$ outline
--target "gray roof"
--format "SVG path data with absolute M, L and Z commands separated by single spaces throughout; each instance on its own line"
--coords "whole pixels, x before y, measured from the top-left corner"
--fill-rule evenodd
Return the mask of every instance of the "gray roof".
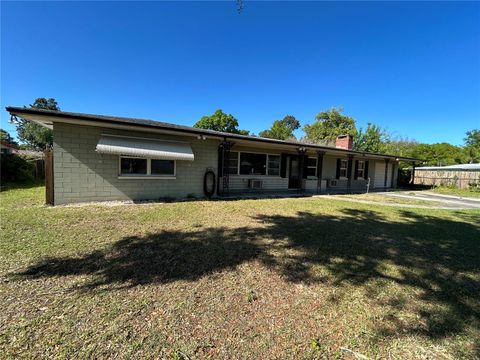
M 460 164 L 444 166 L 435 166 L 421 167 L 417 167 L 416 170 L 434 170 L 455 171 L 480 171 L 480 164 L 476 163 L 478 164 Z
M 186 133 L 235 139 L 283 145 L 292 146 L 301 146 L 309 149 L 342 152 L 347 154 L 368 155 L 378 156 L 388 158 L 394 158 L 406 161 L 423 161 L 420 159 L 393 155 L 342 149 L 334 147 L 311 144 L 298 141 L 290 141 L 273 139 L 247 135 L 243 135 L 203 129 L 146 119 L 132 118 L 90 114 L 28 108 L 7 106 L 6 109 L 10 114 L 21 117 L 24 114 L 47 116 L 62 118 L 102 122 L 113 124 L 123 124 L 134 125 L 143 128 L 155 128 Z

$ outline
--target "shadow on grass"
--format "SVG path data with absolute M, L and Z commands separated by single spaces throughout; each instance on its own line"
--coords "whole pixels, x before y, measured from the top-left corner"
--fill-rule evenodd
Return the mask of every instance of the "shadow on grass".
M 255 226 L 235 229 L 211 228 L 188 231 L 161 232 L 144 237 L 127 237 L 117 242 L 108 251 L 96 251 L 77 258 L 50 258 L 32 266 L 18 276 L 30 278 L 91 274 L 93 281 L 87 285 L 90 290 L 99 286 L 124 287 L 153 283 L 166 283 L 178 280 L 194 280 L 216 272 L 232 269 L 246 261 L 257 260 L 280 273 L 290 282 L 315 283 L 320 282 L 337 286 L 350 285 L 368 287 L 374 280 L 379 287 L 382 283 L 397 284 L 397 291 L 389 298 L 389 306 L 399 310 L 408 305 L 401 298 L 403 288 L 414 289 L 416 296 L 413 309 L 426 325 L 407 328 L 392 318 L 391 327 L 379 330 L 387 337 L 393 329 L 402 327 L 403 333 L 419 334 L 431 337 L 441 337 L 461 333 L 466 326 L 480 326 L 480 228 L 467 222 L 450 220 L 403 211 L 399 222 L 384 219 L 380 213 L 365 210 L 345 209 L 340 217 L 301 212 L 293 216 L 274 215 L 257 217 Z M 387 271 L 393 267 L 396 271 Z

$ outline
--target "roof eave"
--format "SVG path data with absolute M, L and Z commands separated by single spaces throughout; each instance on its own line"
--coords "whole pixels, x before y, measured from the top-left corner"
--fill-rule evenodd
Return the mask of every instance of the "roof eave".
M 171 124 L 145 119 L 136 119 L 79 113 L 16 107 L 9 106 L 5 109 L 12 115 L 22 117 L 26 115 L 37 115 L 35 119 L 29 116 L 29 120 L 37 122 L 44 126 L 51 128 L 54 121 L 52 118 L 67 119 L 76 119 L 94 122 L 98 122 L 103 124 L 108 123 L 119 125 L 128 125 L 145 129 L 161 129 L 179 133 L 210 136 L 221 139 L 223 138 L 238 139 L 255 142 L 259 142 L 289 146 L 296 147 L 303 147 L 309 149 L 320 151 L 327 151 L 355 155 L 381 157 L 381 158 L 394 159 L 397 161 L 422 162 L 422 159 L 404 157 L 392 155 L 366 152 L 338 148 L 319 145 L 273 139 L 221 132 Z M 46 117 L 50 117 L 50 121 L 45 120 Z

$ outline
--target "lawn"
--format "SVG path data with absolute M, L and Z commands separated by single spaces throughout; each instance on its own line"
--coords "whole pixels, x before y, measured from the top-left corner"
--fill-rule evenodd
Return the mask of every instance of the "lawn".
M 42 206 L 43 189 L 39 187 L 9 189 L 1 193 L 0 286 L 0 357 L 163 358 L 181 359 L 216 358 L 226 359 L 333 358 L 466 358 L 479 358 L 480 352 L 480 210 L 456 211 L 386 207 L 317 198 L 226 201 L 202 201 L 148 205 L 63 207 L 51 208 Z
M 442 194 L 458 196 L 465 197 L 469 197 L 480 198 L 480 190 L 461 189 L 457 188 L 449 187 L 435 187 L 430 191 L 436 192 Z

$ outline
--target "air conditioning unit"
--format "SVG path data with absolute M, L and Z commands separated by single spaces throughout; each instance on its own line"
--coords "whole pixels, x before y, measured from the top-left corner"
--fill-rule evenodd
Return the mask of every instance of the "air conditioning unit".
M 330 179 L 328 182 L 328 186 L 331 187 L 336 187 L 338 184 L 338 180 L 336 179 Z
M 248 182 L 248 187 L 251 189 L 262 189 L 263 185 L 263 181 L 262 180 L 254 179 L 249 179 Z

